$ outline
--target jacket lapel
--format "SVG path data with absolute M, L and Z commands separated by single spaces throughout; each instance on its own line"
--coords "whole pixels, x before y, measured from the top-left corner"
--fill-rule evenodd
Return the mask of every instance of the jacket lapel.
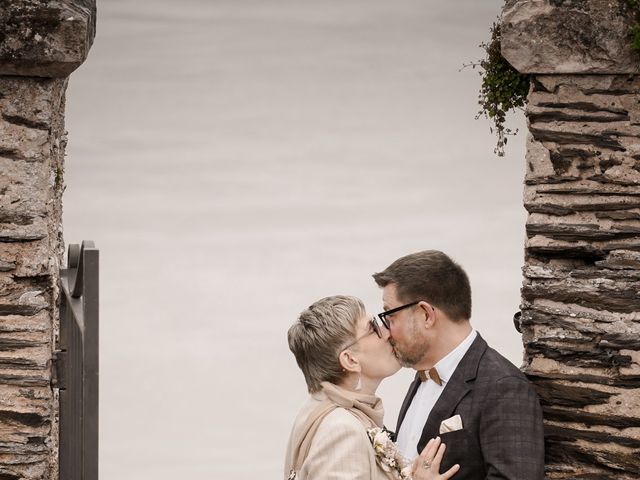
M 420 382 L 417 372 L 412 382 L 406 395 L 400 410 L 397 423 L 395 432 L 396 436 L 400 429 L 400 427 L 410 405 L 418 389 Z
M 473 382 L 477 375 L 478 364 L 487 347 L 487 344 L 478 333 L 476 338 L 458 365 L 452 376 L 447 383 L 442 393 L 431 411 L 424 428 L 419 442 L 419 446 L 423 446 L 431 438 L 439 434 L 440 423 L 451 416 L 459 403 L 472 388 Z

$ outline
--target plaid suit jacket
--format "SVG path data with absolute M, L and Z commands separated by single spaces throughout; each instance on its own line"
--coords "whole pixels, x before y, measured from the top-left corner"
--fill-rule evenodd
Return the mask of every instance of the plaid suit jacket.
M 454 480 L 539 480 L 544 479 L 544 442 L 542 413 L 537 394 L 522 372 L 493 349 L 478 335 L 458 366 L 429 415 L 416 449 L 420 453 L 429 439 L 438 436 L 441 422 L 457 414 L 462 418 L 463 429 L 439 435 L 447 447 L 440 471 L 444 472 L 456 463 L 460 464 L 461 470 L 454 476 Z M 420 382 L 416 375 L 401 407 L 396 430 L 398 431 Z

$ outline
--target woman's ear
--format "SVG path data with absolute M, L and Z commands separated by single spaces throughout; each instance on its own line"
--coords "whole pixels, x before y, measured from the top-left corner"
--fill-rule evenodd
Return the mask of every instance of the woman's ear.
M 351 351 L 347 349 L 341 352 L 339 356 L 339 361 L 341 366 L 345 371 L 352 372 L 360 372 L 361 368 L 358 360 Z

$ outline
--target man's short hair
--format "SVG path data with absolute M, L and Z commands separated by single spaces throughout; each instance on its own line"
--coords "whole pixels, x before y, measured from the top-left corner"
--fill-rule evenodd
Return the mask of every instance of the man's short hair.
M 322 299 L 314 303 L 301 313 L 297 321 L 288 329 L 288 339 L 289 347 L 296 359 L 298 365 L 303 373 L 309 392 L 313 393 L 321 389 L 321 382 L 326 381 L 336 384 L 340 382 L 346 374 L 339 362 L 339 355 L 344 347 L 355 338 L 358 319 L 365 315 L 365 307 L 359 298 L 348 296 L 330 296 Z
M 427 250 L 404 256 L 395 261 L 383 271 L 373 275 L 375 282 L 382 288 L 390 284 L 395 284 L 397 291 L 397 295 L 403 302 L 420 301 L 427 301 L 441 310 L 452 320 L 457 321 L 467 320 L 471 318 L 471 289 L 468 277 L 463 268 L 442 252 L 435 250 Z

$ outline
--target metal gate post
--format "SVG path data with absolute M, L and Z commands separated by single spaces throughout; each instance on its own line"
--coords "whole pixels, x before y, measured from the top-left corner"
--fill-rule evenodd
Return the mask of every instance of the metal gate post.
M 60 389 L 60 480 L 98 480 L 99 376 L 99 252 L 92 241 L 83 241 L 81 246 L 74 244 L 70 245 L 68 251 L 68 267 L 61 272 L 60 317 L 60 338 L 56 359 L 57 381 L 55 386 Z

